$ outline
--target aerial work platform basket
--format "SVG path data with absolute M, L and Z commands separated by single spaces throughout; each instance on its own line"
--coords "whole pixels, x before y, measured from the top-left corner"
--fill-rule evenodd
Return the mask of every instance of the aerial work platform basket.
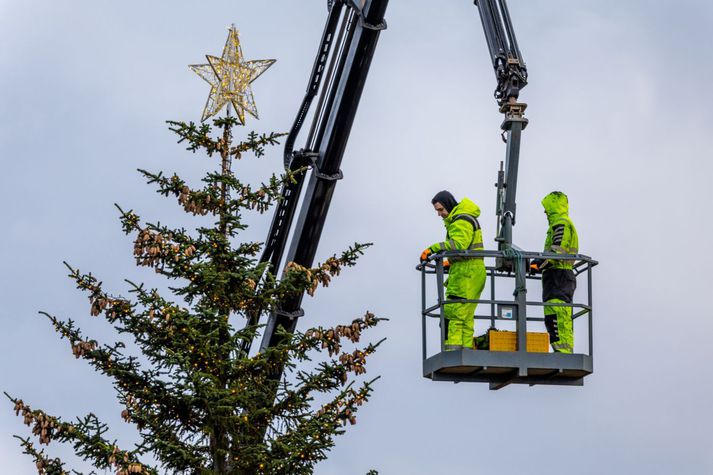
M 422 299 L 422 340 L 423 376 L 436 381 L 469 382 L 487 382 L 493 390 L 512 384 L 583 385 L 583 378 L 593 372 L 592 285 L 592 268 L 599 263 L 587 256 L 529 252 L 511 249 L 506 251 L 478 250 L 444 252 L 432 255 L 429 260 L 416 268 L 421 271 Z M 586 341 L 586 352 L 569 354 L 550 352 L 542 348 L 541 337 L 531 331 L 534 326 L 544 327 L 544 316 L 528 316 L 528 308 L 544 308 L 544 302 L 526 299 L 528 281 L 534 283 L 541 280 L 541 275 L 527 275 L 528 261 L 538 258 L 552 260 L 572 260 L 579 293 L 586 292 L 586 303 L 577 303 L 577 294 L 573 303 L 551 304 L 547 305 L 571 307 L 575 330 L 576 343 L 575 352 Z M 476 333 L 483 332 L 477 321 L 489 321 L 491 330 L 505 326 L 514 327 L 515 343 L 513 351 L 502 351 L 503 348 L 445 350 L 444 305 L 452 303 L 470 303 L 479 303 L 474 318 L 476 322 Z M 489 292 L 489 298 L 482 297 L 478 300 L 446 300 L 444 284 L 448 271 L 443 259 L 454 257 L 483 258 L 486 263 L 487 277 L 485 294 Z M 498 281 L 515 282 L 511 299 L 498 299 Z M 436 290 L 429 293 L 429 284 L 435 280 Z M 434 340 L 433 333 L 439 333 L 438 344 Z M 512 335 L 495 335 L 509 339 Z M 437 349 L 429 351 L 429 343 Z M 428 331 L 437 324 L 436 331 Z M 581 336 L 586 331 L 586 339 Z

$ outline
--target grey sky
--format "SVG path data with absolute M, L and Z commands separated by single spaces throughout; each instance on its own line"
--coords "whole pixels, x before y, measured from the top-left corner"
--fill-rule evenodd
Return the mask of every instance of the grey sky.
M 373 467 L 384 473 L 598 474 L 602 473 L 713 474 L 713 421 L 711 373 L 713 317 L 705 299 L 710 292 L 713 259 L 705 247 L 710 240 L 711 162 L 709 139 L 713 114 L 707 84 L 713 72 L 710 34 L 713 4 L 703 1 L 509 1 L 510 9 L 532 82 L 522 93 L 531 123 L 524 134 L 515 237 L 522 248 L 539 250 L 547 226 L 538 201 L 553 188 L 568 192 L 582 251 L 602 261 L 595 274 L 595 372 L 581 388 L 512 386 L 493 393 L 485 385 L 434 383 L 420 377 L 419 276 L 413 267 L 422 248 L 442 238 L 442 226 L 429 204 L 432 194 L 445 187 L 480 204 L 486 243 L 494 245 L 494 179 L 505 150 L 498 135 L 501 118 L 492 97 L 494 79 L 475 6 L 468 0 L 392 0 L 343 164 L 345 178 L 338 186 L 318 254 L 320 260 L 356 240 L 376 242 L 360 264 L 305 304 L 308 317 L 301 325 L 349 320 L 367 308 L 392 320 L 371 335 L 390 338 L 371 362 L 370 374 L 382 374 L 372 401 L 317 474 L 362 474 Z M 176 170 L 195 181 L 210 164 L 181 149 L 163 120 L 199 120 L 209 87 L 186 67 L 220 51 L 232 22 L 239 28 L 246 58 L 279 60 L 253 86 L 262 121 L 249 121 L 250 130 L 288 130 L 303 94 L 326 15 L 325 1 L 249 0 L 192 2 L 0 0 L 0 200 L 5 227 L 0 239 L 2 269 L 0 354 L 1 389 L 67 419 L 94 409 L 121 441 L 132 441 L 108 381 L 74 358 L 37 310 L 74 318 L 95 338 L 110 335 L 105 324 L 88 316 L 87 299 L 66 280 L 62 259 L 97 275 L 117 293 L 125 292 L 124 277 L 155 282 L 153 275 L 133 267 L 130 239 L 122 235 L 112 203 L 135 209 L 146 218 L 187 225 L 175 204 L 156 195 L 137 175 L 135 168 Z M 10 434 L 28 434 L 8 404 L 0 405 L 0 472 L 23 475 L 35 471 Z M 281 149 L 275 148 L 264 161 L 239 163 L 238 171 L 256 179 L 281 167 Z M 255 219 L 250 238 L 262 239 L 270 221 Z M 69 453 L 51 445 L 50 453 Z

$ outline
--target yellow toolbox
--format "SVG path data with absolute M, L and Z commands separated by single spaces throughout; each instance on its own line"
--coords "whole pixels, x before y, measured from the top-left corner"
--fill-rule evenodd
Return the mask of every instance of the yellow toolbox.
M 489 351 L 508 351 L 512 352 L 517 351 L 517 332 L 507 331 L 489 330 Z M 528 332 L 526 337 L 527 339 L 527 352 L 536 352 L 545 353 L 549 352 L 549 334 L 545 332 Z

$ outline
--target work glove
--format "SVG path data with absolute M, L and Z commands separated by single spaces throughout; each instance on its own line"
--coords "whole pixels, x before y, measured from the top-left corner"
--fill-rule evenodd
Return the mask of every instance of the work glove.
M 444 258 L 443 260 L 443 264 L 444 268 L 448 269 L 450 265 L 448 258 Z
M 429 248 L 426 248 L 421 254 L 420 258 L 420 262 L 423 263 L 427 261 L 429 256 L 434 252 Z

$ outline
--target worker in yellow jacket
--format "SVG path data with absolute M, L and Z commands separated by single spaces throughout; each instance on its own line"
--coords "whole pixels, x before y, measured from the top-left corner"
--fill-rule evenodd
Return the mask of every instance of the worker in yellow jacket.
M 432 204 L 437 214 L 441 217 L 446 228 L 446 240 L 433 244 L 423 251 L 420 260 L 425 261 L 431 253 L 443 251 L 483 249 L 482 231 L 477 219 L 481 213 L 479 207 L 467 198 L 457 201 L 449 191 L 441 191 L 434 196 Z M 478 300 L 485 285 L 486 271 L 483 258 L 468 258 L 463 257 L 449 259 L 449 276 L 446 283 L 446 300 Z M 453 303 L 445 305 L 444 312 L 446 323 L 445 350 L 465 348 L 473 348 L 474 318 L 477 303 Z
M 542 201 L 549 224 L 544 247 L 544 252 L 553 252 L 559 254 L 578 254 L 578 237 L 576 229 L 568 214 L 569 209 L 567 196 L 563 192 L 555 191 L 548 194 Z M 533 273 L 542 272 L 543 302 L 557 304 L 571 304 L 576 287 L 576 278 L 574 273 L 572 260 L 553 259 L 549 260 L 537 259 L 532 262 L 529 270 Z M 544 310 L 546 328 L 549 334 L 551 346 L 555 352 L 572 353 L 574 346 L 572 307 L 562 306 L 551 306 L 545 305 Z

